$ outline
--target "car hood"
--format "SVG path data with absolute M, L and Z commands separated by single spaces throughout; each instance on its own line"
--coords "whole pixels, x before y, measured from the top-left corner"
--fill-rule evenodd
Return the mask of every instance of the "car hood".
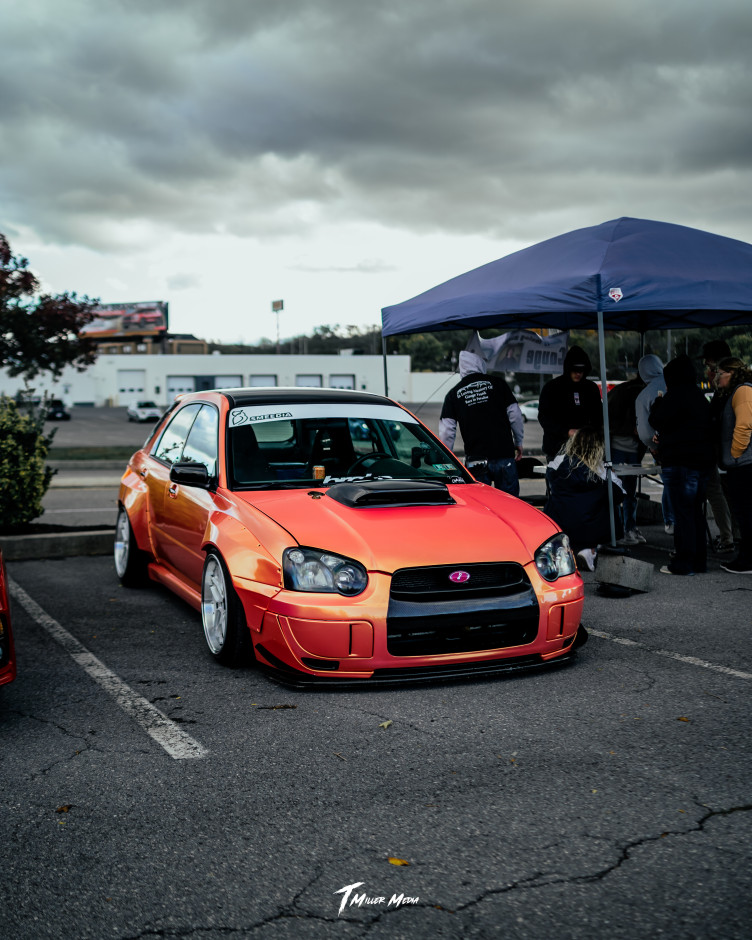
M 265 514 L 286 530 L 298 544 L 322 549 L 358 560 L 369 569 L 390 572 L 403 567 L 481 562 L 492 560 L 529 563 L 536 549 L 558 530 L 556 525 L 540 511 L 522 501 L 482 484 L 462 484 L 448 487 L 454 503 L 449 505 L 404 505 L 392 507 L 355 507 L 344 505 L 327 496 L 325 490 L 295 490 L 235 492 L 241 516 L 244 502 Z M 253 523 L 249 513 L 248 528 L 253 532 Z

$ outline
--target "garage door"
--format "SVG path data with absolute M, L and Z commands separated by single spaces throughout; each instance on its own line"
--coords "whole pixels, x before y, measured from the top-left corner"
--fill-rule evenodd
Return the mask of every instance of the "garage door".
M 193 376 L 167 376 L 167 403 L 171 405 L 176 395 L 195 391 L 195 380 Z
M 322 387 L 323 383 L 321 374 L 298 374 L 295 378 L 295 385 L 298 387 Z
M 146 397 L 145 392 L 145 370 L 131 369 L 117 369 L 118 404 L 121 406 L 127 406 Z
M 243 387 L 242 376 L 238 375 L 220 375 L 214 377 L 214 387 L 223 389 Z
M 329 386 L 332 388 L 345 389 L 355 389 L 355 374 L 330 374 Z

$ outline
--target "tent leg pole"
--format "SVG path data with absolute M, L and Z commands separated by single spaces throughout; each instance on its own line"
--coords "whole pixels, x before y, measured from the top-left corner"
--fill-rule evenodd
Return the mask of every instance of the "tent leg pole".
M 384 395 L 388 397 L 388 388 L 387 365 L 387 339 L 382 334 L 382 353 L 383 365 L 384 387 Z
M 607 395 L 607 380 L 605 350 L 605 337 L 603 315 L 602 309 L 598 309 L 597 316 L 602 402 L 603 414 L 606 476 L 608 491 L 611 545 L 616 548 L 615 508 L 612 487 L 612 470 L 608 404 Z

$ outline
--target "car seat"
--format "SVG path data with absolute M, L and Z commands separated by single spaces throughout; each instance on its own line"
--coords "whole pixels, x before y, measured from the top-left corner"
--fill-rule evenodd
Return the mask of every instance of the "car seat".
M 308 475 L 313 476 L 313 466 L 324 466 L 326 476 L 344 476 L 357 458 L 348 426 L 343 424 L 331 424 L 317 430 L 314 438 L 308 463 Z
M 232 469 L 234 481 L 241 484 L 259 482 L 276 478 L 275 474 L 261 452 L 253 427 L 249 424 L 241 427 L 231 429 Z

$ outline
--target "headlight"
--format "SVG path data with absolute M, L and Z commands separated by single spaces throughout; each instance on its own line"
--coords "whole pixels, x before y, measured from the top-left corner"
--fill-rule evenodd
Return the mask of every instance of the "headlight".
M 361 593 L 367 587 L 367 574 L 365 568 L 353 560 L 312 548 L 295 547 L 286 549 L 283 554 L 283 566 L 285 587 L 292 590 L 311 592 L 336 593 L 351 596 Z
M 555 581 L 560 577 L 573 574 L 576 570 L 576 562 L 570 546 L 568 536 L 563 533 L 559 533 L 539 547 L 534 556 L 534 560 L 539 573 L 546 581 Z

